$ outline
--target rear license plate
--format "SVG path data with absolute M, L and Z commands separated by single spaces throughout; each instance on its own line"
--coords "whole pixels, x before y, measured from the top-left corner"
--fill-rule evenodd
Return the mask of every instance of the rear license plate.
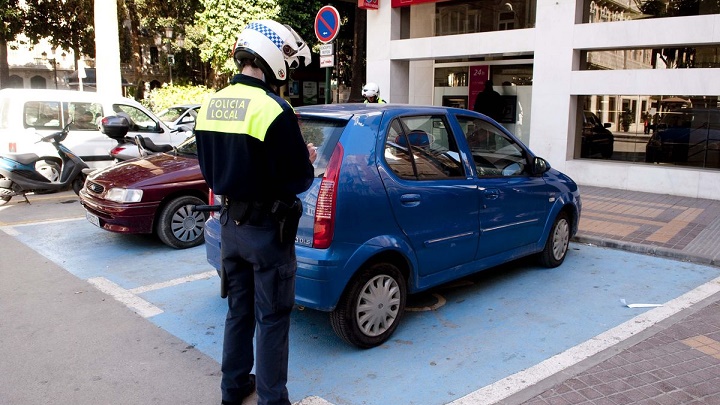
M 99 218 L 95 215 L 88 212 L 86 212 L 86 217 L 89 222 L 98 227 L 100 227 L 100 222 Z

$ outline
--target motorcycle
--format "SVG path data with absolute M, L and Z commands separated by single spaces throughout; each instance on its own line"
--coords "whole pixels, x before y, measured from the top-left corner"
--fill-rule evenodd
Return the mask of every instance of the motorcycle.
M 51 180 L 39 171 L 36 164 L 46 160 L 33 153 L 9 153 L 0 155 L 0 206 L 10 201 L 13 196 L 21 195 L 29 205 L 30 202 L 25 194 L 30 193 L 44 193 L 62 190 L 70 186 L 77 195 L 82 188 L 87 174 L 82 172 L 89 166 L 79 157 L 61 143 L 67 137 L 71 123 L 70 121 L 61 131 L 42 137 L 40 141 L 51 143 L 57 151 L 62 162 L 60 168 L 60 177 L 56 180 Z
M 116 163 L 140 157 L 145 157 L 153 153 L 173 151 L 174 147 L 168 144 L 155 144 L 152 139 L 138 134 L 133 137 L 127 136 L 131 124 L 129 119 L 122 115 L 117 115 L 113 116 L 107 116 L 102 119 L 100 125 L 101 132 L 118 143 L 108 152 Z M 185 127 L 178 127 L 172 132 L 185 132 L 191 130 Z

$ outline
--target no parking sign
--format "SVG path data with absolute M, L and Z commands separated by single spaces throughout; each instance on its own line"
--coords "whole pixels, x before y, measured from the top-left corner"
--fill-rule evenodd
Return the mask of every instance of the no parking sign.
M 324 43 L 329 43 L 337 36 L 340 26 L 340 18 L 338 10 L 331 6 L 323 6 L 319 11 L 316 16 L 314 27 L 317 38 Z

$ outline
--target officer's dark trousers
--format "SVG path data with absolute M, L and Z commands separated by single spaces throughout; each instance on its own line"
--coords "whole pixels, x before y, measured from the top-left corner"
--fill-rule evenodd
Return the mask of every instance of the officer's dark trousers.
M 222 396 L 224 401 L 241 401 L 239 397 L 248 384 L 248 376 L 254 364 L 253 349 L 253 337 L 257 329 L 255 370 L 259 405 L 289 405 L 287 382 L 290 315 L 294 302 L 296 264 L 294 242 L 280 245 L 275 223 L 268 217 L 256 224 L 237 225 L 233 220 L 222 221 L 221 237 L 222 261 L 228 277 L 228 311 L 225 326 L 222 365 Z

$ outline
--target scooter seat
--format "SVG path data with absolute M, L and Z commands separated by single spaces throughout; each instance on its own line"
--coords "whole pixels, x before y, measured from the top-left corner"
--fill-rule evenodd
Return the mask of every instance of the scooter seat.
M 34 153 L 7 153 L 2 156 L 23 164 L 31 164 L 38 160 L 38 155 Z

